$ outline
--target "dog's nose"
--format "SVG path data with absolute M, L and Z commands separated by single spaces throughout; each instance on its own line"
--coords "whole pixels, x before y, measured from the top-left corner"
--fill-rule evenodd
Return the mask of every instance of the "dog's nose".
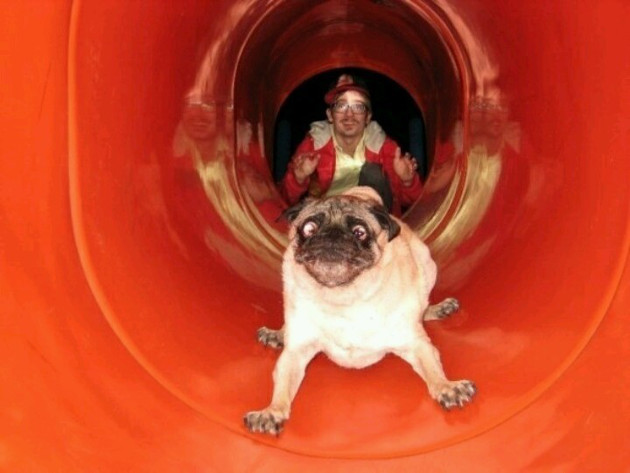
M 331 239 L 337 239 L 350 236 L 350 235 L 343 227 L 335 225 L 327 228 L 320 232 L 321 237 Z

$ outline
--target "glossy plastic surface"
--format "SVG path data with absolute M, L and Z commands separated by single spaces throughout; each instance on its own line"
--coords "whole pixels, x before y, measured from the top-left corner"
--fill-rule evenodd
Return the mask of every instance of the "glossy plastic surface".
M 630 171 L 629 153 L 630 75 L 626 2 L 380 1 L 321 1 L 192 0 L 181 2 L 14 2 L 0 14 L 1 75 L 0 270 L 1 308 L 0 471 L 147 471 L 627 471 L 630 460 L 625 434 L 630 420 L 628 356 Z M 441 270 L 435 296 L 454 295 L 462 301 L 463 311 L 447 321 L 427 324 L 449 376 L 474 379 L 480 395 L 464 410 L 444 413 L 428 396 L 424 385 L 403 362 L 392 357 L 363 371 L 345 371 L 320 356 L 311 365 L 281 438 L 249 435 L 241 425 L 242 413 L 268 403 L 276 353 L 255 344 L 256 327 L 281 324 L 280 257 L 284 243 L 281 226 L 272 221 L 283 206 L 270 181 L 268 167 L 275 114 L 292 89 L 317 73 L 346 65 L 384 73 L 406 88 L 424 112 L 433 167 L 422 198 L 404 217 L 430 244 Z

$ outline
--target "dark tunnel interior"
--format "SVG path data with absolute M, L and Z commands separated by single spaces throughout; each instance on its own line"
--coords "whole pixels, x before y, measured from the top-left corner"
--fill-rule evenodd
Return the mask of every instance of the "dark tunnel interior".
M 364 80 L 370 92 L 373 109 L 373 119 L 381 125 L 389 136 L 399 144 L 403 153 L 408 152 L 417 159 L 419 173 L 422 179 L 426 178 L 429 168 L 426 146 L 426 138 L 423 114 L 411 95 L 399 84 L 385 75 L 365 68 L 336 68 L 318 74 L 306 80 L 291 92 L 280 108 L 275 124 L 273 159 L 271 165 L 274 181 L 280 181 L 286 172 L 287 165 L 297 146 L 307 133 L 311 122 L 325 119 L 326 104 L 323 99 L 324 95 L 342 73 L 348 73 Z

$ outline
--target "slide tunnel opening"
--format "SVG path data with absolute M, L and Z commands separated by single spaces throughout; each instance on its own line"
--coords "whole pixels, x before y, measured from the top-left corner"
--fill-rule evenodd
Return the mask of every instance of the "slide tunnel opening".
M 378 122 L 390 137 L 400 145 L 402 153 L 409 152 L 418 161 L 418 173 L 423 181 L 426 177 L 429 168 L 426 150 L 426 140 L 423 114 L 411 95 L 401 86 L 391 79 L 382 74 L 359 68 L 341 68 L 323 72 L 306 80 L 291 92 L 282 104 L 275 120 L 274 149 L 272 164 L 273 177 L 276 182 L 280 181 L 284 175 L 289 161 L 298 145 L 306 136 L 312 122 L 326 119 L 326 105 L 323 99 L 324 94 L 334 85 L 341 74 L 348 73 L 363 79 L 371 95 L 373 120 Z
M 536 400 L 578 356 L 601 321 L 620 270 L 618 262 L 604 256 L 625 251 L 624 202 L 610 190 L 624 190 L 620 175 L 608 176 L 609 189 L 595 189 L 589 184 L 594 173 L 603 173 L 591 161 L 571 162 L 578 152 L 571 144 L 562 149 L 563 121 L 573 110 L 558 110 L 557 136 L 549 137 L 538 118 L 548 106 L 530 93 L 534 78 L 509 74 L 510 68 L 526 71 L 530 55 L 504 51 L 506 42 L 515 48 L 542 44 L 533 26 L 504 10 L 515 26 L 502 37 L 476 36 L 496 49 L 497 63 L 508 64 L 501 92 L 516 101 L 509 129 L 530 145 L 490 154 L 470 135 L 473 105 L 501 97 L 482 78 L 461 17 L 426 2 L 342 2 L 324 1 L 307 10 L 293 2 L 278 2 L 274 9 L 256 1 L 246 12 L 240 2 L 224 7 L 215 21 L 201 15 L 201 5 L 186 13 L 166 4 L 150 17 L 139 4 L 127 4 L 124 14 L 95 4 L 81 4 L 74 17 L 70 71 L 70 176 L 73 228 L 84 274 L 107 322 L 137 362 L 166 390 L 209 420 L 243 436 L 242 413 L 268 403 L 276 354 L 257 345 L 254 334 L 259 325 L 280 326 L 282 309 L 279 261 L 284 243 L 281 230 L 271 223 L 284 204 L 274 191 L 269 159 L 273 154 L 274 123 L 292 94 L 306 79 L 341 68 L 356 67 L 389 77 L 407 91 L 424 113 L 427 161 L 435 161 L 427 176 L 425 193 L 404 218 L 431 244 L 441 272 L 435 297 L 456 295 L 464 310 L 450 320 L 427 326 L 441 353 L 448 376 L 473 378 L 481 390 L 478 399 L 467 409 L 446 414 L 430 400 L 422 383 L 402 361 L 392 358 L 360 372 L 343 370 L 321 357 L 312 363 L 294 405 L 292 418 L 280 440 L 251 435 L 259 443 L 311 456 L 384 458 L 428 452 L 472 438 L 504 422 Z M 182 97 L 192 98 L 187 103 L 218 116 L 204 138 L 178 141 Z M 582 215 L 590 215 L 605 204 L 611 212 L 598 218 L 601 234 L 596 237 Z M 582 246 L 599 247 L 602 256 L 588 262 L 572 257 Z M 597 291 L 575 292 L 575 285 L 596 277 L 601 282 Z M 560 185 L 565 180 L 591 191 L 592 198 L 569 191 Z M 556 58 L 541 49 L 540 62 L 554 69 Z M 205 56 L 193 65 L 188 57 L 202 44 Z M 169 180 L 183 162 L 188 178 Z M 169 28 L 182 34 L 176 42 L 164 38 Z

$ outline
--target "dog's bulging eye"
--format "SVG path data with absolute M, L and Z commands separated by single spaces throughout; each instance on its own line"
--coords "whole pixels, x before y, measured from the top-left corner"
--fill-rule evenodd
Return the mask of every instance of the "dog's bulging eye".
M 360 241 L 364 241 L 367 237 L 368 236 L 367 231 L 364 226 L 358 225 L 357 225 L 352 228 L 352 232 L 355 237 L 356 238 Z
M 308 238 L 316 233 L 318 229 L 318 225 L 315 222 L 311 221 L 307 221 L 303 226 L 301 232 L 303 236 Z

